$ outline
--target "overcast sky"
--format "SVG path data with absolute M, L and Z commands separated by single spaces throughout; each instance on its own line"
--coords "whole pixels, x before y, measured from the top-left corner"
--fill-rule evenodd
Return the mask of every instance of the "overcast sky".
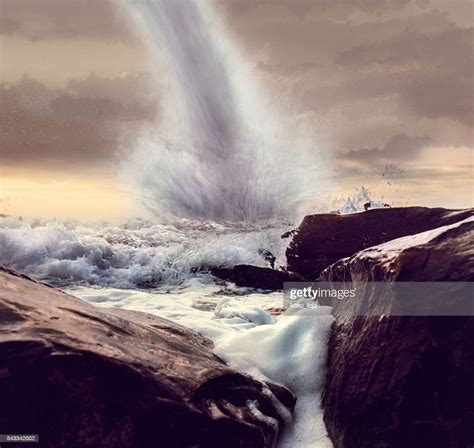
M 219 0 L 214 5 L 225 19 L 228 31 L 242 50 L 246 61 L 253 65 L 270 95 L 287 105 L 286 114 L 309 128 L 315 142 L 335 157 L 334 176 L 340 181 L 342 194 L 357 185 L 371 185 L 387 196 L 403 195 L 403 201 L 456 206 L 472 206 L 473 122 L 473 3 L 467 0 Z M 165 78 L 167 67 L 150 61 L 147 45 L 131 16 L 126 0 L 0 0 L 1 77 L 0 94 L 0 160 L 4 176 L 17 180 L 23 177 L 86 176 L 113 177 L 117 155 L 145 128 L 160 122 L 161 72 Z

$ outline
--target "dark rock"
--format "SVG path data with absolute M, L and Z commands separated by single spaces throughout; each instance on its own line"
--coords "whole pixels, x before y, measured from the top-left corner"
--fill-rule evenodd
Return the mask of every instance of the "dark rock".
M 211 274 L 220 279 L 231 282 L 235 282 L 235 279 L 234 268 L 220 267 L 210 267 L 209 270 Z
M 268 290 L 279 290 L 283 288 L 283 283 L 286 282 L 298 281 L 301 279 L 295 276 L 290 273 L 283 271 L 243 264 L 234 266 L 234 279 L 237 286 L 249 287 Z
M 211 273 L 217 277 L 225 280 L 233 282 L 238 286 L 275 291 L 283 289 L 284 282 L 293 282 L 303 280 L 300 276 L 284 271 L 250 265 L 242 264 L 241 265 L 237 265 L 232 268 L 211 268 Z
M 265 385 L 228 367 L 212 353 L 211 341 L 190 330 L 161 318 L 133 311 L 99 308 L 7 269 L 0 268 L 0 427 L 2 433 L 40 434 L 41 447 L 142 447 L 159 446 L 168 447 L 272 447 L 283 425 L 266 387 L 291 410 L 296 399 L 287 389 L 276 385 Z M 274 418 L 278 428 L 270 426 L 249 410 L 248 401 L 254 401 L 262 414 Z
M 348 314 L 346 308 L 355 304 L 342 300 L 334 309 L 335 319 L 329 341 L 327 378 L 323 394 L 324 419 L 330 436 L 336 448 L 370 448 L 374 447 L 407 448 L 415 447 L 446 448 L 464 448 L 473 444 L 474 398 L 474 317 L 470 316 L 400 316 L 390 315 L 389 309 L 396 309 L 397 294 L 373 298 L 384 302 L 385 316 L 361 316 L 353 308 Z M 411 237 L 407 237 L 365 250 L 326 269 L 321 275 L 323 281 L 390 282 L 458 282 L 474 280 L 474 223 L 471 221 Z M 433 296 L 431 305 L 436 307 L 453 298 Z M 373 307 L 377 306 L 376 300 L 368 303 Z
M 286 239 L 294 236 L 294 235 L 297 231 L 297 229 L 292 229 L 288 231 L 281 234 L 281 238 L 284 239 Z
M 410 235 L 454 223 L 474 214 L 474 209 L 464 210 L 448 210 L 440 208 L 409 207 L 399 208 L 371 209 L 365 212 L 346 215 L 328 214 L 309 215 L 304 218 L 286 251 L 287 262 L 289 271 L 299 274 L 309 281 L 317 279 L 321 271 L 338 260 L 352 255 L 359 251 L 403 236 Z
M 363 204 L 364 210 L 366 211 L 372 208 L 372 202 L 370 201 Z M 388 208 L 392 206 L 388 205 L 390 204 L 384 203 L 382 204 L 381 204 L 384 208 Z M 381 207 L 376 207 L 379 208 Z

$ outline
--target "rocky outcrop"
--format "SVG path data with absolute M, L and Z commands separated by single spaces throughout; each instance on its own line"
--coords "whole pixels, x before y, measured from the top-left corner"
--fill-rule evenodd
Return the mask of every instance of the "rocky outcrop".
M 283 425 L 275 397 L 289 409 L 293 409 L 295 397 L 282 386 L 261 383 L 228 367 L 212 353 L 212 342 L 194 332 L 164 319 L 142 313 L 116 309 L 99 308 L 2 267 L 0 274 L 0 392 L 1 401 L 0 426 L 3 433 L 40 434 L 41 447 L 144 447 L 157 446 L 170 447 L 272 447 Z
M 303 280 L 300 276 L 284 271 L 250 265 L 243 264 L 237 265 L 232 268 L 212 268 L 211 273 L 215 276 L 224 280 L 233 282 L 238 286 L 274 291 L 283 289 L 283 284 L 286 282 L 293 282 Z
M 309 215 L 303 219 L 286 251 L 287 262 L 289 271 L 299 274 L 309 281 L 317 279 L 321 271 L 330 265 L 343 258 L 348 257 L 362 250 L 397 238 L 422 232 L 442 226 L 452 224 L 468 217 L 474 215 L 474 209 L 464 210 L 448 210 L 441 208 L 408 207 L 404 208 L 371 209 L 365 212 L 346 215 L 328 214 Z
M 336 448 L 408 448 L 415 447 L 464 448 L 473 444 L 474 398 L 474 344 L 474 317 L 470 316 L 395 316 L 393 310 L 399 309 L 397 293 L 388 293 L 382 297 L 367 297 L 363 306 L 368 306 L 379 315 L 368 316 L 353 302 L 340 300 L 334 309 L 335 318 L 329 342 L 327 379 L 323 394 L 324 418 L 330 436 Z M 474 280 L 474 223 L 472 218 L 461 223 L 400 239 L 362 251 L 351 257 L 339 261 L 321 274 L 323 281 L 394 282 L 461 282 Z M 429 310 L 455 304 L 455 296 L 435 294 L 428 299 Z

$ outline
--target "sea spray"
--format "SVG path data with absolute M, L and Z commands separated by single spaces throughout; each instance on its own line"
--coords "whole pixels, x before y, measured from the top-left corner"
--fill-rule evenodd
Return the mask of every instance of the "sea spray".
M 206 1 L 152 0 L 134 0 L 134 4 L 146 26 L 146 36 L 150 48 L 156 48 L 156 59 L 165 54 L 172 80 L 165 93 L 162 103 L 162 119 L 159 125 L 138 140 L 124 164 L 127 175 L 139 190 L 145 206 L 157 216 L 175 216 L 193 219 L 220 221 L 255 221 L 265 219 L 293 217 L 304 207 L 312 209 L 324 194 L 323 169 L 324 163 L 320 155 L 316 157 L 316 148 L 305 134 L 287 131 L 281 120 L 282 115 L 263 95 L 250 66 L 245 64 L 236 47 L 228 37 L 219 19 Z

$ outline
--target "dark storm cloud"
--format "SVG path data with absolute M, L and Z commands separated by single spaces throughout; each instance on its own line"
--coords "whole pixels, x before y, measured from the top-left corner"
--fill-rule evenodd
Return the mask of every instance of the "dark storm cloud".
M 464 70 L 469 62 L 465 58 L 471 54 L 474 29 L 451 27 L 434 34 L 425 34 L 409 28 L 401 30 L 401 33 L 383 41 L 376 42 L 355 47 L 340 53 L 335 61 L 339 64 L 351 67 L 359 67 L 371 64 L 378 64 L 387 69 L 398 67 L 402 64 L 412 64 L 421 65 L 425 68 L 435 66 L 443 70 Z
M 157 87 L 156 82 L 149 73 L 131 73 L 126 76 L 111 78 L 101 77 L 94 73 L 85 78 L 68 80 L 66 90 L 77 97 L 89 97 L 105 99 L 124 104 L 133 103 L 149 103 L 152 98 L 156 97 L 157 93 Z
M 100 160 L 105 160 L 112 150 L 110 143 L 104 137 L 102 129 L 92 123 L 81 123 L 63 118 L 56 120 L 45 110 L 40 114 L 26 104 L 17 88 L 2 86 L 0 90 L 0 99 L 2 106 L 0 113 L 0 156 L 2 165 L 43 166 L 59 165 L 61 167 L 70 168 L 83 158 L 95 161 Z
M 291 111 L 287 114 L 303 118 L 314 133 L 315 142 L 324 141 L 329 150 L 358 165 L 382 163 L 386 160 L 403 162 L 419 156 L 424 148 L 432 146 L 472 146 L 473 99 L 472 92 L 474 31 L 472 25 L 472 2 L 463 0 L 214 0 L 224 17 L 232 37 L 242 48 L 245 60 L 257 68 L 275 101 L 291 100 Z M 160 98 L 159 85 L 148 75 L 137 72 L 136 62 L 121 48 L 133 48 L 132 53 L 146 52 L 147 43 L 138 41 L 120 0 L 0 0 L 0 37 L 3 45 L 24 50 L 24 41 L 33 54 L 39 42 L 44 43 L 45 64 L 28 64 L 27 58 L 14 59 L 18 67 L 12 76 L 17 79 L 26 73 L 26 79 L 1 87 L 0 159 L 16 163 L 42 163 L 46 159 L 55 160 L 58 165 L 68 166 L 82 159 L 84 164 L 107 161 L 116 152 L 123 134 L 147 124 L 156 116 Z M 121 58 L 125 61 L 108 73 L 92 74 L 103 52 L 110 64 Z M 61 87 L 46 87 L 31 78 L 54 79 L 55 71 L 59 72 L 66 85 Z M 76 58 L 77 46 L 83 48 L 80 67 L 66 68 L 61 58 Z M 99 53 L 97 42 L 108 42 L 99 57 L 88 59 L 87 55 Z M 59 45 L 62 49 L 49 58 L 45 51 Z M 110 41 L 120 43 L 112 55 L 108 54 Z M 70 42 L 75 45 L 69 54 L 67 46 Z
M 250 1 L 237 0 L 218 2 L 236 36 L 240 41 L 247 56 L 254 59 L 257 68 L 266 74 L 276 91 L 286 89 L 296 111 L 302 113 L 318 135 L 336 152 L 369 163 L 388 158 L 404 160 L 409 154 L 417 157 L 419 148 L 427 145 L 472 146 L 473 100 L 472 94 L 474 37 L 472 4 L 468 1 L 390 0 Z
M 49 89 L 40 83 L 26 77 L 16 84 L 0 84 L 0 102 L 2 106 L 0 113 L 0 163 L 27 166 L 55 166 L 62 169 L 73 170 L 111 161 L 123 141 L 125 133 L 132 133 L 140 128 L 144 123 L 153 121 L 156 116 L 156 99 L 152 96 L 137 93 L 147 89 L 148 75 L 138 74 L 116 79 L 105 79 L 95 76 L 79 81 L 71 81 L 65 89 L 57 90 Z M 108 88 L 98 92 L 96 87 L 102 83 L 107 84 Z M 122 98 L 127 92 L 127 99 Z
M 453 27 L 433 35 L 427 35 L 413 31 L 404 32 L 388 40 L 358 47 L 341 53 L 337 59 L 337 63 L 350 69 L 374 67 L 390 76 L 390 73 L 399 72 L 391 86 L 387 86 L 386 93 L 397 93 L 401 98 L 401 105 L 419 117 L 435 118 L 444 117 L 469 125 L 473 122 L 474 107 L 472 95 L 474 36 L 474 29 L 466 29 Z
M 157 99 L 153 93 L 150 75 L 140 73 L 118 78 L 101 78 L 94 74 L 84 79 L 69 81 L 64 91 L 51 100 L 50 109 L 53 116 L 69 120 L 90 122 L 141 122 L 153 119 L 156 113 Z
M 141 72 L 143 65 L 137 67 L 134 62 L 140 62 L 140 54 L 146 50 L 134 31 L 129 12 L 123 9 L 124 2 L 116 0 L 0 0 L 0 35 L 6 67 L 2 72 L 3 81 L 0 85 L 1 118 L 0 127 L 0 164 L 23 166 L 53 166 L 60 169 L 77 170 L 109 163 L 125 141 L 142 127 L 156 118 L 159 101 L 159 87 L 149 74 Z M 102 53 L 104 59 L 110 58 L 110 64 L 105 65 L 108 74 L 100 73 Z M 38 59 L 31 61 L 36 52 L 44 55 L 44 65 Z

